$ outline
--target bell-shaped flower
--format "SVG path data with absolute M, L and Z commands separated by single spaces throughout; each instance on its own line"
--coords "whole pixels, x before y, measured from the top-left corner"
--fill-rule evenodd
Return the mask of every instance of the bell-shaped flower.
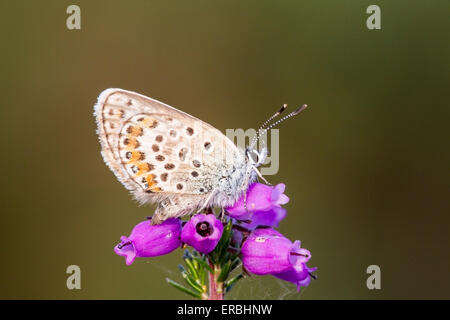
M 244 204 L 245 195 L 242 195 L 238 201 L 232 206 L 226 208 L 229 216 L 239 220 L 245 220 L 250 219 L 255 212 L 266 212 L 281 207 L 281 205 L 288 203 L 289 199 L 284 193 L 285 185 L 281 183 L 275 186 L 271 186 L 259 183 L 254 183 L 247 190 L 245 203 Z
M 124 236 L 120 237 L 121 241 L 114 249 L 115 253 L 125 258 L 127 266 L 132 264 L 136 257 L 153 257 L 163 255 L 171 252 L 180 247 L 181 243 L 180 239 L 181 231 L 181 223 L 180 219 L 174 218 L 170 218 L 158 225 L 151 225 L 149 220 L 141 222 L 134 227 L 129 237 Z
M 276 274 L 288 271 L 293 267 L 301 263 L 306 263 L 311 256 L 309 251 L 300 247 L 300 240 L 293 243 L 276 230 L 268 228 L 254 230 L 243 244 L 241 251 L 242 257 L 242 262 L 245 269 L 256 275 Z
M 223 225 L 221 221 L 216 218 L 214 214 L 197 214 L 190 219 L 184 226 L 181 233 L 181 241 L 191 246 L 197 251 L 205 254 L 209 253 L 214 250 L 222 235 L 223 229 Z

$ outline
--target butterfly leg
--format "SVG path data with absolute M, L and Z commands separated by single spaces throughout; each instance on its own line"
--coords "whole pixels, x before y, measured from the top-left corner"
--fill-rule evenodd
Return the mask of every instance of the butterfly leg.
M 247 191 L 249 183 L 250 171 L 247 170 L 246 174 L 245 175 L 244 182 L 244 186 L 243 190 L 245 190 L 244 195 L 243 201 L 244 207 L 247 212 L 249 212 L 248 208 L 247 207 Z
M 225 210 L 222 206 L 222 208 L 220 208 L 220 213 L 219 211 L 218 219 L 222 220 L 223 223 L 225 220 Z
M 271 186 L 272 184 L 265 179 L 260 172 L 255 166 L 252 167 L 253 169 L 257 174 L 259 178 L 263 180 L 266 184 Z

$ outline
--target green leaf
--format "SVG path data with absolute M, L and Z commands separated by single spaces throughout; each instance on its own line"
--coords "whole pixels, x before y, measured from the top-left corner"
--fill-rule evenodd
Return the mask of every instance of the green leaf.
M 168 278 L 166 278 L 167 283 L 171 285 L 175 288 L 181 291 L 194 297 L 199 299 L 201 298 L 201 294 L 193 291 L 172 280 Z
M 195 279 L 194 279 L 185 272 L 182 272 L 182 276 L 184 279 L 192 288 L 200 293 L 203 293 L 204 291 L 201 285 L 197 283 Z
M 204 285 L 205 283 L 204 278 L 205 280 L 205 273 L 206 273 L 204 268 L 201 268 L 199 271 L 199 278 L 197 282 L 198 283 L 201 285 Z
M 225 263 L 224 267 L 223 267 L 219 276 L 217 280 L 219 282 L 224 282 L 227 278 L 229 274 L 231 265 L 231 261 L 229 261 Z
M 185 258 L 184 260 L 188 269 L 190 274 L 196 279 L 198 279 L 198 273 L 193 264 L 191 259 L 189 258 Z
M 206 269 L 210 272 L 211 272 L 212 274 L 213 270 L 206 261 L 202 259 L 197 257 L 193 257 L 193 260 L 197 261 L 202 267 Z
M 234 262 L 233 261 L 230 269 L 230 272 L 234 270 L 238 267 L 239 267 L 241 263 L 240 259 L 235 259 Z
M 241 273 L 237 275 L 229 280 L 225 282 L 225 287 L 231 286 L 235 284 L 238 281 L 243 278 L 244 278 L 244 275 Z
M 210 263 L 215 264 L 216 264 L 216 260 L 213 254 L 211 254 L 210 253 L 209 258 Z
M 244 278 L 243 274 L 239 274 L 237 275 L 225 283 L 224 288 L 225 286 L 225 293 L 228 293 L 233 287 L 240 279 Z
M 229 261 L 231 261 L 230 258 L 230 254 L 225 250 L 221 255 L 219 262 L 219 264 L 222 268 L 223 267 L 225 266 L 223 265 Z
M 202 269 L 202 272 L 200 276 L 201 282 L 204 286 L 206 284 L 206 280 L 208 272 L 208 270 L 206 269 Z
M 225 244 L 227 248 L 230 237 L 231 233 L 232 221 L 230 220 L 223 230 L 222 236 L 219 242 L 214 251 L 218 254 L 222 251 Z
M 218 244 L 213 252 L 214 253 L 216 262 L 222 266 L 224 262 L 226 262 L 228 255 L 227 249 L 230 243 L 231 238 L 232 234 L 232 224 L 231 219 L 225 227 L 221 238 Z
M 194 269 L 196 270 L 200 270 L 198 261 L 193 257 L 192 257 L 191 261 L 192 261 Z

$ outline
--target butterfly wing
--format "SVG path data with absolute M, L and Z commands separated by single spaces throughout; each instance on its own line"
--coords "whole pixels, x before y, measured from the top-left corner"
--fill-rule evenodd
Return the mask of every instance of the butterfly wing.
M 155 202 L 181 206 L 192 209 L 201 203 L 220 187 L 220 179 L 228 176 L 231 170 L 236 170 L 234 163 L 242 161 L 242 155 L 233 143 L 218 130 L 206 123 L 190 115 L 158 101 L 133 92 L 117 89 L 107 89 L 101 93 L 95 106 L 95 113 L 104 161 L 127 189 L 142 203 Z

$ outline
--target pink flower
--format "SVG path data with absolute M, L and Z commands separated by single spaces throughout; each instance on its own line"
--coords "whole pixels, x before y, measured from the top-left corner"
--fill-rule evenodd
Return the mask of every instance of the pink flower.
M 190 219 L 184 226 L 181 235 L 181 241 L 191 246 L 199 252 L 207 254 L 214 250 L 222 235 L 223 229 L 223 223 L 212 214 L 207 215 L 203 214 L 197 214 Z
M 244 220 L 251 219 L 253 214 L 260 212 L 271 212 L 279 210 L 283 204 L 289 203 L 289 198 L 284 194 L 285 186 L 284 184 L 279 184 L 275 186 L 270 186 L 259 183 L 255 183 L 249 187 L 247 191 L 246 206 L 245 208 L 243 195 L 233 206 L 226 208 L 229 215 L 233 218 L 240 220 Z
M 172 252 L 181 245 L 180 234 L 181 236 L 181 221 L 175 218 L 171 218 L 158 225 L 151 225 L 149 220 L 141 222 L 134 227 L 129 237 L 124 236 L 120 237 L 121 241 L 114 249 L 114 252 L 119 255 L 125 257 L 127 266 L 132 264 L 136 257 L 153 257 L 163 255 Z
M 309 251 L 300 247 L 300 240 L 293 243 L 276 230 L 268 228 L 254 230 L 249 237 L 245 241 L 242 247 L 242 262 L 245 268 L 252 273 L 259 275 L 274 274 L 278 274 L 286 272 L 309 260 L 311 256 Z

